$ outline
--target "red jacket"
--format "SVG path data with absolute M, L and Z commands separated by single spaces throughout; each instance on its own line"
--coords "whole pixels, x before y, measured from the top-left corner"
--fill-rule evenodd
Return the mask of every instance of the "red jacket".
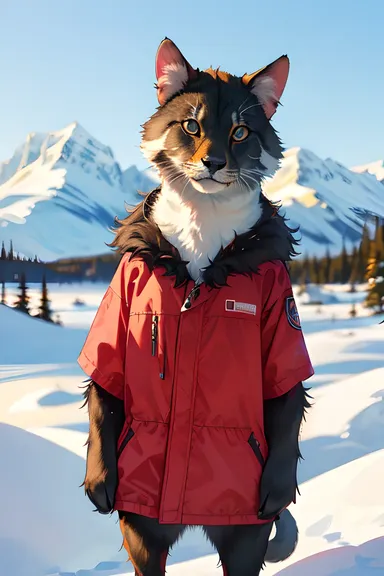
M 229 276 L 225 285 L 218 289 L 202 285 L 187 299 L 195 284 L 190 280 L 178 287 L 161 266 L 151 269 L 142 257 L 125 255 L 102 301 L 79 358 L 79 364 L 89 377 L 125 403 L 126 421 L 118 443 L 119 458 L 118 469 L 119 480 L 114 509 L 134 512 L 158 519 L 162 523 L 203 524 L 258 524 L 259 482 L 268 451 L 263 428 L 263 401 L 283 394 L 313 374 L 294 301 L 289 277 L 285 265 L 277 260 L 260 264 L 257 274 Z

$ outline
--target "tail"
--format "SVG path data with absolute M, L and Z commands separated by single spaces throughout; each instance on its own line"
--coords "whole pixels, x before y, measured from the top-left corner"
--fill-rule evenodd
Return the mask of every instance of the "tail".
M 298 530 L 296 522 L 291 513 L 286 508 L 281 514 L 279 520 L 275 521 L 276 530 L 276 534 L 274 538 L 270 540 L 268 546 L 264 560 L 266 562 L 274 563 L 283 561 L 293 554 L 298 542 Z

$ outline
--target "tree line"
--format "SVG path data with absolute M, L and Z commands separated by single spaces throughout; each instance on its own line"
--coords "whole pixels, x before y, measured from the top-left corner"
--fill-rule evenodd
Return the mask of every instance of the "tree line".
M 20 278 L 20 282 L 18 288 L 18 293 L 17 298 L 12 307 L 17 310 L 31 316 L 53 323 L 60 324 L 59 320 L 54 320 L 52 311 L 50 305 L 50 300 L 48 294 L 48 289 L 45 275 L 42 281 L 40 302 L 37 313 L 32 315 L 31 313 L 30 298 L 25 274 L 23 273 Z M 2 282 L 0 304 L 8 306 L 5 282 Z
M 7 261 L 22 261 L 29 262 L 40 263 L 40 261 L 36 254 L 34 258 L 27 258 L 23 256 L 19 256 L 21 255 L 17 252 L 14 252 L 12 240 L 11 239 L 9 250 L 7 251 L 5 247 L 4 241 L 2 241 L 2 246 L 0 252 L 0 260 Z
M 367 223 L 363 226 L 360 244 L 349 253 L 346 248 L 345 242 L 343 242 L 340 254 L 331 256 L 328 248 L 325 257 L 309 257 L 305 255 L 303 259 L 290 261 L 290 270 L 292 282 L 303 287 L 309 284 L 350 284 L 352 292 L 357 284 L 368 282 L 368 290 L 366 305 L 379 313 L 384 312 L 384 222 L 375 216 L 374 221 L 374 232 L 371 237 Z
M 301 259 L 295 259 L 289 263 L 292 284 L 297 284 L 304 288 L 309 284 L 349 284 L 352 292 L 357 284 L 368 282 L 368 292 L 365 304 L 379 313 L 384 313 L 384 221 L 378 217 L 374 217 L 374 231 L 371 236 L 367 222 L 363 227 L 360 243 L 349 253 L 344 241 L 339 255 L 331 255 L 328 248 L 324 257 L 311 257 L 305 256 Z M 96 265 L 105 267 L 99 279 L 110 279 L 116 266 L 116 253 L 95 257 L 93 266 L 96 270 Z M 19 295 L 14 307 L 29 314 L 29 299 L 25 272 L 20 274 Z M 50 310 L 46 278 L 44 273 L 42 284 L 41 304 L 37 316 L 48 321 L 52 321 L 52 314 Z M 3 242 L 0 254 L 0 260 L 14 261 L 18 259 L 25 260 L 14 254 L 13 246 L 11 241 L 8 253 Z M 3 280 L 1 302 L 5 304 L 5 284 Z M 36 255 L 35 258 L 27 261 L 42 264 Z M 75 265 L 77 259 L 71 259 L 69 263 Z

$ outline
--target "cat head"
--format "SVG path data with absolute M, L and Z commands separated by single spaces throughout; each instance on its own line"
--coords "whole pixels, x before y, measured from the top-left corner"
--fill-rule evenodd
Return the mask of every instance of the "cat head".
M 240 77 L 218 70 L 209 69 L 201 71 L 192 67 L 172 41 L 166 38 L 160 45 L 156 57 L 157 96 L 160 105 L 156 112 L 143 126 L 141 149 L 148 160 L 155 165 L 164 181 L 185 197 L 192 193 L 229 195 L 259 190 L 262 179 L 273 175 L 278 167 L 282 152 L 281 143 L 270 121 L 277 108 L 288 77 L 289 63 L 287 56 L 283 56 L 267 66 L 252 74 L 245 74 Z

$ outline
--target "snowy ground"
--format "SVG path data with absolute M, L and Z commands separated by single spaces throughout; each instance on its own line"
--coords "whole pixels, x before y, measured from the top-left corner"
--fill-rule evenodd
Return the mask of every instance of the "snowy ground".
M 53 309 L 60 315 L 65 327 L 50 325 L 0 306 L 0 491 L 2 498 L 0 521 L 0 576 L 36 576 L 61 574 L 83 576 L 124 576 L 133 573 L 124 551 L 120 551 L 121 537 L 115 517 L 104 517 L 92 512 L 92 507 L 79 487 L 84 477 L 85 442 L 87 434 L 87 413 L 81 409 L 81 391 L 78 386 L 84 378 L 76 364 L 76 358 L 106 286 L 84 284 L 76 286 L 49 286 Z M 380 317 L 372 317 L 362 305 L 364 292 L 349 294 L 345 288 L 326 287 L 320 290 L 314 287 L 298 299 L 307 344 L 317 373 L 310 381 L 315 404 L 303 428 L 301 448 L 305 458 L 299 469 L 301 497 L 292 509 L 300 529 L 299 545 L 293 556 L 284 563 L 266 566 L 264 576 L 359 576 L 384 573 L 384 383 L 384 325 L 379 326 Z M 170 575 L 220 576 L 216 555 L 197 530 L 188 533 L 173 552 L 168 571 Z M 33 307 L 37 304 L 40 287 L 31 289 Z M 357 318 L 349 318 L 352 298 L 356 302 Z M 13 302 L 16 287 L 7 286 L 8 302 Z M 86 306 L 76 308 L 72 302 L 80 296 Z M 310 305 L 320 299 L 324 305 Z

